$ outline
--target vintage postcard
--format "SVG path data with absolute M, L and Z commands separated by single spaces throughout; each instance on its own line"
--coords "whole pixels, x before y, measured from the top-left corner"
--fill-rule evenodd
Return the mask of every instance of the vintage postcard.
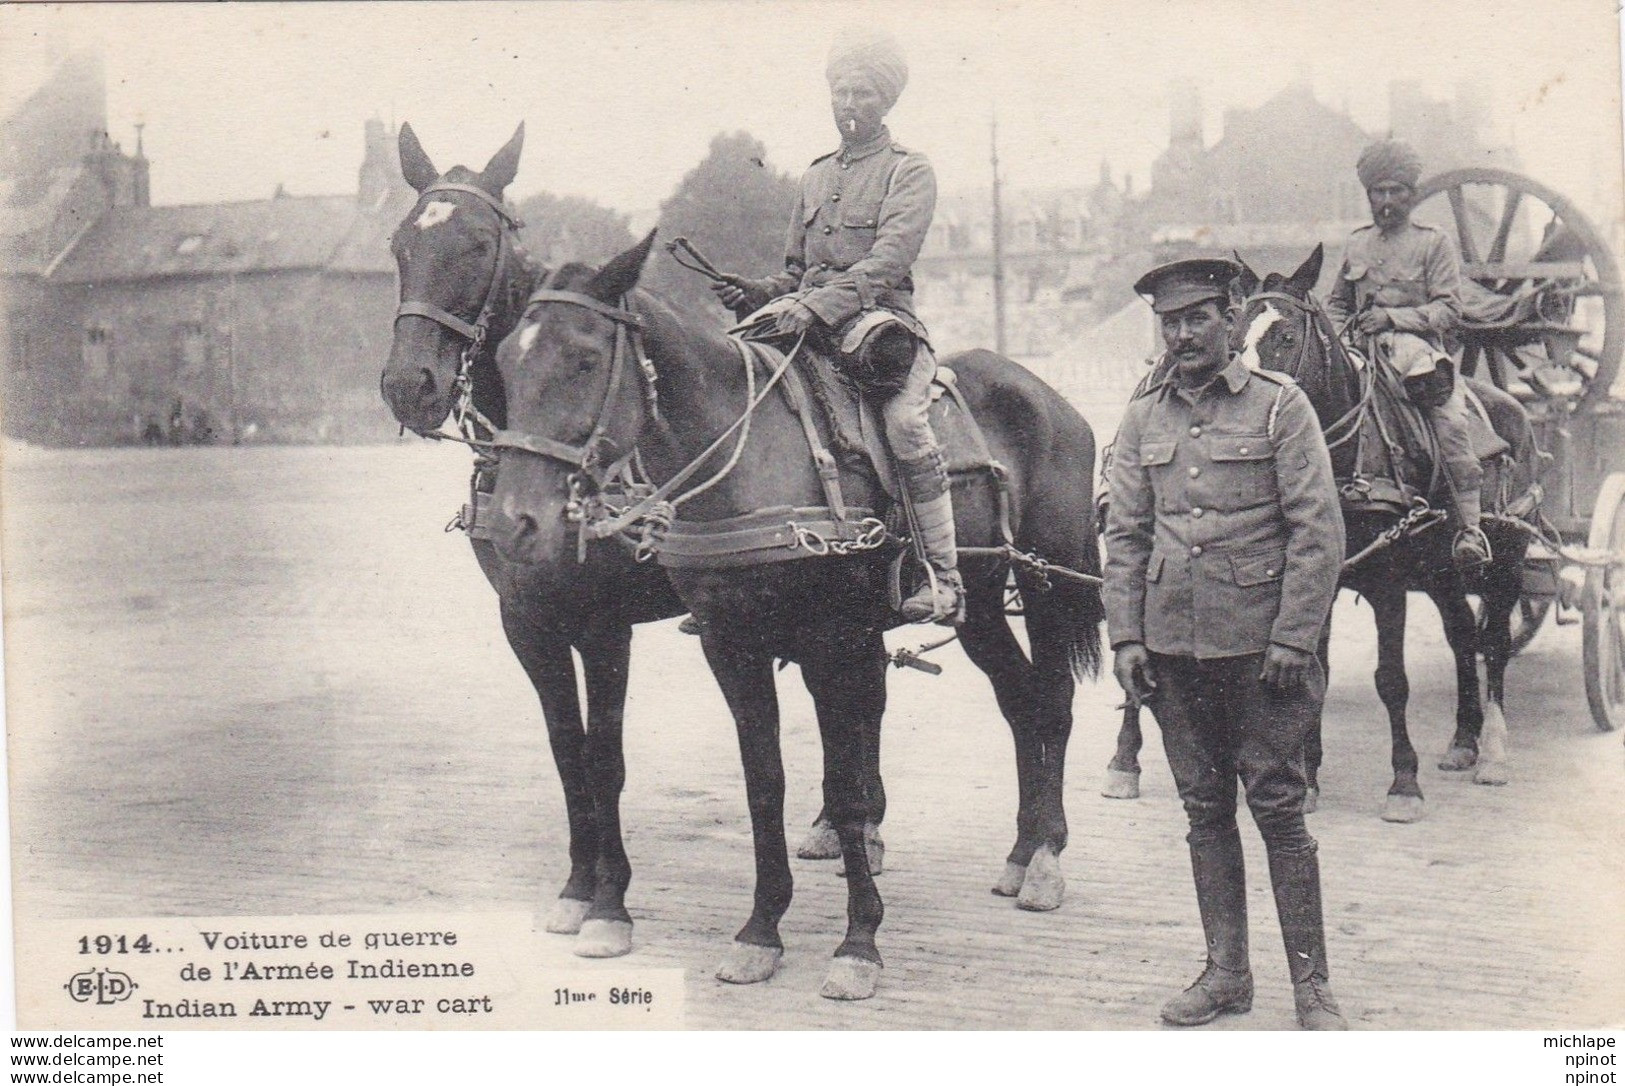
M 17 1028 L 28 1030 L 1278 1030 L 1617 1030 L 1625 1021 L 1625 382 L 1619 18 L 1609 1 L 1320 4 L 1227 0 L 830 3 L 644 2 L 0 6 L 0 511 Z

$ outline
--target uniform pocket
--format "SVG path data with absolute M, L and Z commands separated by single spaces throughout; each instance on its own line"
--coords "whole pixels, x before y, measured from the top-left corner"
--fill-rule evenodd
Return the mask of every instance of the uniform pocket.
M 1281 580 L 1284 574 L 1285 558 L 1285 549 L 1272 549 L 1234 556 L 1232 562 L 1234 581 L 1238 586 L 1249 587 Z
M 1273 452 L 1269 437 L 1264 434 L 1245 434 L 1243 435 L 1214 435 L 1209 442 L 1209 457 L 1216 462 L 1251 461 L 1271 459 Z
M 1140 461 L 1143 466 L 1159 466 L 1169 464 L 1173 459 L 1177 443 L 1169 441 L 1142 441 L 1139 447 Z
M 1428 299 L 1427 283 L 1419 279 L 1394 279 L 1377 289 L 1374 296 L 1375 304 L 1387 307 L 1418 307 L 1425 304 Z
M 872 249 L 876 237 L 879 209 L 849 208 L 841 217 L 836 241 L 840 260 L 848 266 L 866 257 Z

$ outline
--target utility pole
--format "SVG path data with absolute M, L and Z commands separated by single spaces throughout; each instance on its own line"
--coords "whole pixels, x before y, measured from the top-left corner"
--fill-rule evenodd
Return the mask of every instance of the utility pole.
M 994 336 L 996 353 L 1006 356 L 1005 301 L 1001 184 L 999 172 L 996 113 L 991 119 L 990 132 L 992 179 L 992 269 L 994 304 Z

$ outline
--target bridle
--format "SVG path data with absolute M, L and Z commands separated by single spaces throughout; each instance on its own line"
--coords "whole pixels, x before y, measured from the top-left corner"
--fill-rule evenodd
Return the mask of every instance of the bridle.
M 474 196 L 498 215 L 501 227 L 492 273 L 476 320 L 472 323 L 432 303 L 421 301 L 401 301 L 397 307 L 395 321 L 408 316 L 427 318 L 467 340 L 461 355 L 454 385 L 457 396 L 453 411 L 457 427 L 466 442 L 472 443 L 479 440 L 481 430 L 488 435 L 496 433 L 498 428 L 474 406 L 471 372 L 473 361 L 484 347 L 491 322 L 500 303 L 508 263 L 515 247 L 514 240 L 522 224 L 497 197 L 474 185 L 438 180 L 421 191 L 418 202 L 436 192 L 457 192 Z
M 1334 355 L 1335 347 L 1327 330 L 1330 322 L 1324 311 L 1311 294 L 1309 301 L 1283 291 L 1265 291 L 1247 297 L 1243 305 L 1249 308 L 1256 302 L 1278 302 L 1304 316 L 1306 325 L 1318 340 L 1329 365 Z M 1367 375 L 1361 377 L 1359 394 L 1354 405 L 1338 418 L 1324 426 L 1323 433 L 1329 449 L 1334 449 L 1355 437 L 1359 430 L 1361 421 L 1372 402 L 1372 384 Z M 1298 381 L 1309 349 L 1309 340 L 1307 335 L 1299 344 L 1297 357 L 1287 375 Z
M 615 323 L 615 339 L 606 391 L 588 438 L 579 444 L 511 429 L 496 430 L 483 446 L 520 452 L 560 463 L 571 469 L 566 479 L 568 498 L 563 511 L 566 519 L 578 525 L 577 561 L 585 562 L 588 541 L 616 535 L 642 522 L 643 538 L 636 549 L 640 561 L 652 557 L 658 536 L 672 523 L 678 507 L 720 483 L 740 461 L 748 438 L 752 416 L 800 354 L 804 336 L 782 358 L 758 389 L 756 377 L 757 347 L 729 337 L 744 362 L 747 390 L 745 410 L 700 453 L 659 487 L 643 482 L 625 480 L 623 473 L 637 458 L 636 445 L 622 452 L 608 436 L 609 417 L 627 368 L 626 355 L 634 354 L 642 383 L 648 420 L 660 422 L 657 367 L 643 350 L 643 320 L 622 300 L 616 307 L 577 291 L 544 287 L 528 296 L 525 315 L 528 320 L 536 307 L 551 303 L 582 307 Z M 685 485 L 732 438 L 734 446 L 726 461 L 706 479 L 678 495 L 677 490 Z M 624 508 L 605 498 L 606 490 L 631 500 Z
M 626 305 L 612 306 L 580 292 L 543 287 L 528 296 L 524 317 L 529 320 L 534 309 L 548 303 L 562 303 L 586 309 L 614 322 L 615 335 L 606 390 L 587 439 L 578 444 L 512 429 L 494 430 L 488 443 L 491 448 L 515 450 L 564 463 L 573 469 L 567 481 L 573 501 L 579 502 L 602 491 L 610 479 L 620 472 L 631 458 L 635 447 L 622 452 L 608 436 L 610 413 L 625 377 L 627 353 L 637 356 L 645 387 L 645 398 L 652 418 L 659 419 L 655 369 L 642 350 L 643 320 Z

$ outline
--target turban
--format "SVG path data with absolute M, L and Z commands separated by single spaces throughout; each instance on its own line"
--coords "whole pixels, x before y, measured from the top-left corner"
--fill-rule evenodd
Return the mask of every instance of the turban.
M 836 35 L 826 67 L 826 75 L 832 87 L 843 76 L 855 73 L 867 77 L 879 92 L 888 111 L 894 105 L 907 83 L 908 67 L 897 42 L 888 35 L 865 30 L 849 30 Z
M 1414 189 L 1421 178 L 1422 164 L 1420 157 L 1414 148 L 1406 142 L 1389 139 L 1371 145 L 1360 155 L 1356 168 L 1362 186 L 1368 190 L 1384 181 L 1394 181 Z

